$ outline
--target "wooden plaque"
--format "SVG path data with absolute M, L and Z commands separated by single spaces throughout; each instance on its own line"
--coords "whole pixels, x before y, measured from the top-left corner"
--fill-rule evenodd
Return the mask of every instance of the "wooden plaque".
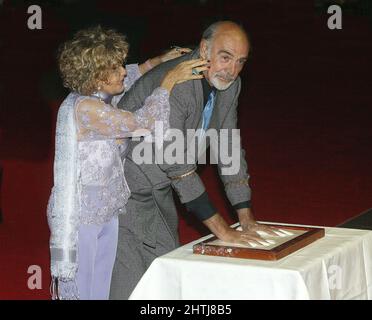
M 285 230 L 294 234 L 293 235 L 280 239 L 280 237 L 270 238 L 279 243 L 271 246 L 273 248 L 266 248 L 261 246 L 254 248 L 253 247 L 236 244 L 223 243 L 223 242 L 214 237 L 196 244 L 192 247 L 195 254 L 230 257 L 237 258 L 267 260 L 278 260 L 300 249 L 325 236 L 325 230 L 322 228 L 315 228 L 295 226 L 272 225 L 268 224 L 267 225 Z

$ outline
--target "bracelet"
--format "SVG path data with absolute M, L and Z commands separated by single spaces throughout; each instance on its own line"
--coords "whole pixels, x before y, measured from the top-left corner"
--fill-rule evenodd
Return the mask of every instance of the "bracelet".
M 147 60 L 146 60 L 145 64 L 147 68 L 147 71 L 151 70 L 153 67 L 150 62 L 150 59 L 149 59 Z
M 243 180 L 235 181 L 231 181 L 224 184 L 225 188 L 235 187 L 243 185 L 249 186 L 248 181 L 248 179 L 241 179 Z
M 179 176 L 171 177 L 171 180 L 178 180 L 184 178 L 193 174 L 196 172 L 196 169 L 194 169 L 186 173 Z

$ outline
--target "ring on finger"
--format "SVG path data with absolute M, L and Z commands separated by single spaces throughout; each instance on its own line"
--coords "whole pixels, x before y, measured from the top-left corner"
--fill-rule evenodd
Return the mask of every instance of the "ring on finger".
M 182 47 L 176 46 L 171 46 L 172 49 L 175 49 L 176 52 L 179 52 L 181 48 Z
M 200 74 L 194 67 L 192 70 L 192 75 L 199 75 Z

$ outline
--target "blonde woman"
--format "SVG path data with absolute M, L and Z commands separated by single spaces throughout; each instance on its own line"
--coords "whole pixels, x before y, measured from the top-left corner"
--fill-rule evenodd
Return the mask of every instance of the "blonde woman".
M 54 184 L 48 204 L 48 221 L 51 233 L 50 242 L 52 286 L 53 299 L 108 299 L 112 270 L 116 254 L 118 230 L 118 214 L 125 213 L 125 207 L 130 191 L 126 183 L 120 155 L 126 148 L 127 139 L 141 129 L 154 130 L 155 121 L 163 121 L 164 130 L 169 127 L 169 95 L 175 85 L 184 81 L 202 78 L 194 72 L 201 72 L 207 69 L 206 61 L 199 59 L 180 63 L 164 77 L 160 87 L 156 88 L 146 100 L 142 108 L 133 113 L 120 110 L 115 107 L 115 103 L 141 75 L 157 64 L 176 57 L 190 50 L 177 48 L 162 56 L 150 59 L 141 65 L 123 65 L 128 52 L 128 43 L 123 35 L 112 30 L 96 27 L 80 31 L 69 41 L 64 44 L 59 55 L 59 65 L 64 84 L 71 92 L 62 103 L 57 118 L 54 170 Z

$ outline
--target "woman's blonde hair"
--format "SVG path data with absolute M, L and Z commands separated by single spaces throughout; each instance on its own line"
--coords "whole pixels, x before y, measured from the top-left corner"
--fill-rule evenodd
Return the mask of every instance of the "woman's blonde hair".
M 74 35 L 73 39 L 63 44 L 58 57 L 59 67 L 63 81 L 64 86 L 83 95 L 89 95 L 96 91 L 98 86 L 98 81 L 106 81 L 110 71 L 115 69 L 123 64 L 128 52 L 129 46 L 125 36 L 113 30 L 104 29 L 100 26 L 79 31 Z

